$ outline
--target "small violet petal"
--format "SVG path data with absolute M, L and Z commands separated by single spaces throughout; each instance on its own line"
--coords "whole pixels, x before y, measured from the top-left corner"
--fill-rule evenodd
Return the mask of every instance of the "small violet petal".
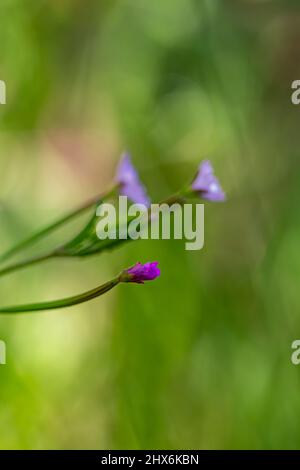
M 192 184 L 192 189 L 200 194 L 202 198 L 211 201 L 224 201 L 226 198 L 225 194 L 218 180 L 214 174 L 213 168 L 210 162 L 207 160 L 201 163 L 199 167 L 198 172 Z
M 117 171 L 116 178 L 117 183 L 120 185 L 120 194 L 129 198 L 133 202 L 137 204 L 142 204 L 149 208 L 150 204 L 150 200 L 147 194 L 144 186 L 141 182 L 138 174 L 131 161 L 131 157 L 128 153 L 124 153 L 121 158 Z
M 148 262 L 144 264 L 137 263 L 133 266 L 125 271 L 127 278 L 126 282 L 144 283 L 144 281 L 148 281 L 153 280 L 160 276 L 160 270 L 158 267 L 158 262 Z

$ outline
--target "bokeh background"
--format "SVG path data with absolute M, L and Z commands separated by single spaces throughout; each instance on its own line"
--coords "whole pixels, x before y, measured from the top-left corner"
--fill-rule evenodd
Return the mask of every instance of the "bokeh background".
M 0 338 L 7 343 L 7 366 L 0 366 L 0 449 L 165 449 L 172 448 L 225 449 L 298 448 L 300 429 L 300 369 L 291 363 L 291 342 L 300 337 L 300 240 L 299 107 L 291 105 L 291 82 L 300 78 L 300 9 L 298 0 L 48 0 L 2 0 L 0 8 L 0 78 L 7 83 L 7 104 L 0 107 L 0 243 L 1 251 L 110 186 L 121 150 L 129 149 L 154 202 L 173 192 L 192 177 L 201 158 L 210 158 L 228 196 L 227 204 L 205 204 L 205 248 L 199 252 L 186 252 L 182 241 L 138 241 L 107 254 L 86 259 L 52 261 L 0 279 L 1 304 L 46 300 L 77 294 L 100 284 L 136 261 L 159 260 L 162 272 L 161 279 L 143 286 L 124 284 L 100 299 L 73 308 L 49 313 L 0 318 Z M 62 240 L 68 234 L 60 232 L 30 251 L 35 254 Z

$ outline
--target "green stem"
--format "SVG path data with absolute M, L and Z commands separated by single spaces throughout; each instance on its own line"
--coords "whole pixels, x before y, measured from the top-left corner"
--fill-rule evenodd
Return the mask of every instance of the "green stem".
M 6 307 L 0 308 L 0 314 L 6 314 L 33 312 L 40 311 L 57 309 L 62 308 L 73 306 L 91 300 L 104 294 L 109 291 L 117 285 L 118 285 L 120 281 L 118 277 L 94 289 L 78 295 L 58 300 L 46 302 L 27 304 L 16 306 Z
M 56 256 L 55 252 L 51 252 L 44 255 L 39 256 L 24 260 L 10 265 L 0 270 L 0 277 L 5 275 L 23 268 L 32 265 L 37 264 L 43 261 L 48 259 L 53 258 Z
M 64 247 L 57 248 L 53 251 L 44 255 L 23 260 L 10 265 L 0 270 L 0 277 L 23 268 L 33 265 L 52 258 L 69 256 L 71 256 L 64 252 Z M 176 202 L 182 204 L 184 203 L 184 198 L 178 193 L 166 199 L 161 201 L 160 204 L 166 203 L 170 206 Z M 68 216 L 69 220 L 73 215 L 78 214 L 82 211 L 90 207 L 95 203 L 99 202 L 99 196 L 83 206 L 79 209 Z M 106 243 L 103 243 L 103 247 L 102 252 L 104 250 L 125 242 L 127 240 L 119 240 L 113 241 L 108 239 Z M 102 196 L 102 200 L 103 200 L 113 194 L 116 188 L 113 189 L 113 190 L 106 194 L 106 196 Z M 151 212 L 149 210 L 148 214 L 149 218 L 151 216 Z M 26 243 L 29 244 L 29 238 Z M 64 222 L 62 220 L 60 225 Z M 33 240 L 34 236 L 30 238 Z M 96 253 L 99 253 L 98 249 Z M 64 221 L 67 219 L 65 217 Z M 56 227 L 58 226 L 56 222 Z M 23 242 L 24 247 L 25 242 Z
M 81 206 L 49 225 L 40 230 L 26 239 L 22 241 L 8 250 L 0 256 L 0 263 L 2 263 L 10 258 L 14 255 L 22 251 L 27 248 L 41 239 L 66 223 L 70 221 L 77 216 L 83 213 L 101 200 L 105 200 L 114 194 L 116 187 L 114 187 L 109 191 L 102 195 L 98 195 L 89 200 Z

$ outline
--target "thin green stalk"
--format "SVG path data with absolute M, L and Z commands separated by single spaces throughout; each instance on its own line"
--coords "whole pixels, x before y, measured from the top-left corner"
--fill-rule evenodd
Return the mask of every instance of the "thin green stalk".
M 103 195 L 98 195 L 94 197 L 85 203 L 81 206 L 49 225 L 38 231 L 26 239 L 23 240 L 8 250 L 0 256 L 0 263 L 2 263 L 18 253 L 22 251 L 57 229 L 77 216 L 83 213 L 94 205 L 96 205 L 99 201 L 104 200 L 110 197 L 115 193 L 116 187 L 115 187 Z
M 104 294 L 109 291 L 121 282 L 118 277 L 94 289 L 78 295 L 58 300 L 46 302 L 27 304 L 16 306 L 6 307 L 0 308 L 0 314 L 13 314 L 34 312 L 41 311 L 50 310 L 68 307 L 83 303 L 98 297 Z
M 46 254 L 21 261 L 10 265 L 0 270 L 0 277 L 28 266 L 34 265 L 39 263 L 45 260 L 56 257 L 56 256 L 55 252 L 51 252 Z
M 57 248 L 51 252 L 44 255 L 39 256 L 23 260 L 24 261 L 17 262 L 1 269 L 0 270 L 0 277 L 23 268 L 36 264 L 51 258 L 71 256 L 72 255 L 65 254 L 63 250 L 64 246 Z M 167 204 L 170 206 L 176 202 L 182 204 L 184 203 L 184 197 L 178 193 L 160 202 L 160 204 Z M 102 251 L 113 246 L 126 242 L 126 239 L 119 240 L 107 240 L 107 243 L 103 243 Z M 84 205 L 86 206 L 82 206 L 81 211 L 88 208 L 88 204 Z M 93 203 L 98 202 L 99 199 L 94 198 Z M 151 218 L 151 211 L 148 211 L 148 217 Z M 107 194 L 111 195 L 115 189 L 111 192 Z M 90 201 L 89 207 L 92 205 Z M 95 253 L 99 253 L 98 249 Z M 104 198 L 102 196 L 102 201 Z M 105 196 L 108 197 L 108 195 Z M 77 212 L 78 215 L 78 209 Z

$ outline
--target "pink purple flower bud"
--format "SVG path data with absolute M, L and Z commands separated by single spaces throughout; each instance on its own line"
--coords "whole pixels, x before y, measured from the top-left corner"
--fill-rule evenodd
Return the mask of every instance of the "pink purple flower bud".
M 128 153 L 124 153 L 121 158 L 117 171 L 116 180 L 120 187 L 120 194 L 129 198 L 133 202 L 138 204 L 142 204 L 149 208 L 150 205 L 150 200 L 148 196 L 145 188 L 140 179 L 138 174 L 131 161 L 131 157 Z
M 155 279 L 160 276 L 160 270 L 158 267 L 158 262 L 149 262 L 142 264 L 138 262 L 133 266 L 122 272 L 120 278 L 120 282 L 132 282 L 142 284 L 146 281 L 150 281 Z
M 206 160 L 201 163 L 199 167 L 198 172 L 192 184 L 192 189 L 198 193 L 199 193 L 202 198 L 211 201 L 224 201 L 226 198 L 225 194 L 218 180 L 214 174 L 214 171 L 210 161 Z

